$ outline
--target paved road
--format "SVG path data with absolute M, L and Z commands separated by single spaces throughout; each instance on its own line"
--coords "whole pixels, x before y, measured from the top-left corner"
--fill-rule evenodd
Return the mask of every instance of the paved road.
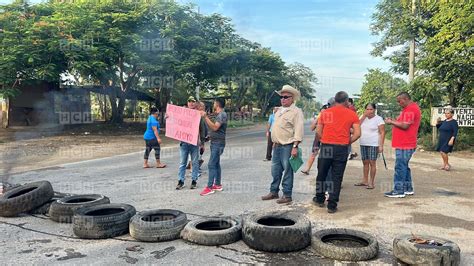
M 350 222 L 364 207 L 357 207 L 356 202 L 364 197 L 359 194 L 345 199 L 345 207 L 341 203 L 341 213 L 332 216 L 310 205 L 311 199 L 314 189 L 314 174 L 308 177 L 296 174 L 294 188 L 294 203 L 287 206 L 279 206 L 273 201 L 262 202 L 259 197 L 267 193 L 271 179 L 269 162 L 263 162 L 266 147 L 263 131 L 242 130 L 229 134 L 226 148 L 222 158 L 223 179 L 224 191 L 205 197 L 198 195 L 208 179 L 206 166 L 203 178 L 198 183 L 198 190 L 189 190 L 190 175 L 187 173 L 186 188 L 180 191 L 175 190 L 179 157 L 177 147 L 162 150 L 162 160 L 169 165 L 167 169 L 142 169 L 142 152 L 95 160 L 63 165 L 41 170 L 18 174 L 11 177 L 10 182 L 21 183 L 39 180 L 49 180 L 56 191 L 79 194 L 84 193 L 97 193 L 106 195 L 115 203 L 125 203 L 133 205 L 138 211 L 160 208 L 170 208 L 182 210 L 187 213 L 189 220 L 202 216 L 239 215 L 254 211 L 284 209 L 294 209 L 307 213 L 311 218 L 314 230 L 343 224 L 336 221 Z M 136 243 L 128 235 L 114 239 L 102 240 L 82 240 L 74 237 L 71 225 L 54 223 L 43 216 L 23 216 L 16 218 L 0 218 L 0 251 L 8 264 L 62 264 L 66 263 L 81 264 L 190 264 L 269 263 L 314 264 L 319 263 L 333 264 L 335 262 L 317 257 L 311 248 L 298 252 L 286 254 L 274 254 L 259 252 L 250 249 L 241 241 L 230 245 L 218 247 L 207 247 L 189 244 L 182 240 L 160 243 Z M 393 264 L 397 262 L 392 258 L 390 248 L 391 240 L 382 229 L 370 228 L 382 239 L 380 257 L 372 262 Z M 365 229 L 371 218 L 354 218 L 353 226 Z M 304 149 L 304 158 L 308 156 L 312 138 L 307 128 Z M 138 244 L 144 249 L 137 252 L 127 251 L 126 248 Z M 360 174 L 360 162 L 350 162 L 349 166 Z M 352 192 L 351 184 L 345 184 L 343 188 Z M 391 226 L 398 230 L 399 225 L 393 220 Z M 352 181 L 358 179 L 358 174 L 352 174 Z M 210 156 L 206 151 L 205 161 Z M 417 221 L 411 221 L 411 225 Z
M 47 169 L 19 174 L 10 178 L 11 183 L 20 183 L 38 180 L 49 180 L 56 191 L 79 194 L 84 193 L 97 193 L 106 195 L 115 203 L 125 203 L 133 205 L 138 211 L 159 208 L 173 208 L 187 212 L 189 220 L 204 216 L 238 215 L 251 211 L 278 209 L 282 208 L 274 202 L 262 202 L 258 197 L 268 192 L 270 163 L 263 162 L 265 147 L 262 131 L 241 131 L 228 135 L 228 143 L 222 158 L 224 191 L 205 197 L 198 195 L 208 179 L 206 166 L 203 178 L 198 182 L 199 190 L 189 190 L 190 174 L 187 174 L 186 188 L 180 191 L 175 191 L 179 154 L 177 148 L 167 148 L 162 151 L 162 160 L 168 164 L 167 169 L 142 169 L 142 152 L 64 165 Z M 11 264 L 21 263 L 56 264 L 70 263 L 79 264 L 127 264 L 131 263 L 144 264 L 214 264 L 272 262 L 290 261 L 295 262 L 313 262 L 322 261 L 315 256 L 310 249 L 298 253 L 279 255 L 262 253 L 249 249 L 242 241 L 222 247 L 207 247 L 189 244 L 181 240 L 163 243 L 135 243 L 128 235 L 115 239 L 92 241 L 76 239 L 69 224 L 57 224 L 42 216 L 24 216 L 17 218 L 0 218 L 0 248 L 2 255 Z M 132 246 L 138 244 L 144 249 L 139 252 L 126 251 L 126 247 Z M 294 187 L 310 186 L 307 180 L 298 179 Z M 304 197 L 308 197 L 309 191 L 296 193 L 295 200 Z M 210 155 L 206 152 L 205 161 Z

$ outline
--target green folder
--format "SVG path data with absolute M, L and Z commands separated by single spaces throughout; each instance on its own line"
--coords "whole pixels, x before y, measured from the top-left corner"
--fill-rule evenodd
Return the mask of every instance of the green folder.
M 291 157 L 289 160 L 289 162 L 292 168 L 294 173 L 296 173 L 303 163 L 304 163 L 302 159 L 302 150 L 303 149 L 299 148 L 298 149 L 297 157 Z

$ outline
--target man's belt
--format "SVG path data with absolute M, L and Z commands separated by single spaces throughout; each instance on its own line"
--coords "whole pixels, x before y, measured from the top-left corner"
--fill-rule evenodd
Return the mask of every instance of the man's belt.
M 293 143 L 284 144 L 275 143 L 273 144 L 277 147 L 282 146 L 292 145 Z

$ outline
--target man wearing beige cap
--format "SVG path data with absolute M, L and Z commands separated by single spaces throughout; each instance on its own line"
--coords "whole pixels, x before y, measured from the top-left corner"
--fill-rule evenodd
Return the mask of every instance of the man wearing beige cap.
M 294 173 L 289 162 L 290 157 L 296 157 L 298 153 L 298 144 L 302 141 L 304 132 L 304 118 L 302 110 L 294 105 L 300 96 L 300 92 L 296 89 L 289 85 L 284 85 L 281 90 L 277 92 L 281 100 L 281 107 L 275 114 L 275 119 L 272 130 L 273 154 L 271 171 L 273 179 L 270 188 L 270 193 L 262 198 L 262 200 L 269 200 L 279 198 L 280 183 L 281 182 L 283 194 L 281 198 L 276 201 L 280 204 L 292 202 L 292 197 L 293 179 Z

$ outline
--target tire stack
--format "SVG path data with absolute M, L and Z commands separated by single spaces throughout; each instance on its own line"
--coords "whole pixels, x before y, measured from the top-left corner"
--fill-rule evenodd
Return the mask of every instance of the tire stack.
M 87 194 L 85 195 L 78 195 L 70 196 L 59 199 L 52 203 L 49 209 L 49 215 L 50 219 L 56 222 L 61 223 L 72 223 L 73 217 L 75 212 L 80 208 L 98 205 L 105 204 L 109 204 L 110 202 L 109 198 L 105 196 L 96 194 Z

